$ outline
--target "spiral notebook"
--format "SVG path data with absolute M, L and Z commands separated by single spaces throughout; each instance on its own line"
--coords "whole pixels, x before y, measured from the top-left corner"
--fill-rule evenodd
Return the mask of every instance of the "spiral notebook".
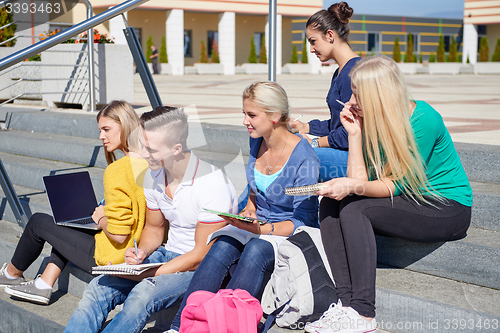
M 316 184 L 287 188 L 284 189 L 284 194 L 288 195 L 297 196 L 311 195 L 315 195 L 317 191 L 326 187 L 327 185 L 323 183 L 318 183 Z
M 124 263 L 122 264 L 99 266 L 92 267 L 92 274 L 116 275 L 140 275 L 145 271 L 149 269 L 163 265 L 163 263 L 150 263 L 146 264 L 130 265 Z

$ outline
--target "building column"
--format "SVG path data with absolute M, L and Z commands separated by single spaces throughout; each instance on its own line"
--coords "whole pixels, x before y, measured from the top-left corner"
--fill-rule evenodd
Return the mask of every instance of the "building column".
M 109 33 L 110 37 L 113 37 L 114 39 L 115 44 L 126 45 L 127 45 L 127 43 L 124 32 L 123 31 L 126 27 L 122 17 L 119 15 L 109 20 Z M 123 13 L 128 20 L 128 12 Z
M 218 34 L 218 42 L 220 63 L 224 66 L 224 75 L 235 75 L 235 12 L 225 12 L 219 15 Z
M 276 75 L 282 74 L 282 15 L 278 14 L 276 18 Z M 265 41 L 267 57 L 269 63 L 269 37 L 268 39 L 269 31 L 269 15 L 267 18 L 265 29 Z
M 168 60 L 170 65 L 172 66 L 172 75 L 184 75 L 184 11 L 180 9 L 173 9 L 167 12 L 166 27 L 166 39 Z
M 302 50 L 302 52 L 307 52 L 308 62 L 310 66 L 310 73 L 313 74 L 319 74 L 322 64 L 320 60 L 316 55 L 316 54 L 310 52 L 311 48 L 308 39 L 306 45 L 307 49 L 306 50 Z
M 464 24 L 463 33 L 463 46 L 462 63 L 466 64 L 468 56 L 471 64 L 475 65 L 477 61 L 478 39 L 477 26 L 470 24 Z

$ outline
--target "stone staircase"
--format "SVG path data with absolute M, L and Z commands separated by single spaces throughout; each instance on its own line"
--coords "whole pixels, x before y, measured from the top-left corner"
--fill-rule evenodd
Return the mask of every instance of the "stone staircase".
M 377 237 L 379 268 L 377 274 L 377 319 L 382 330 L 393 332 L 491 332 L 500 331 L 500 189 L 500 146 L 477 145 L 457 143 L 457 148 L 474 190 L 474 200 L 472 225 L 465 239 L 449 243 L 418 244 L 385 237 Z M 0 121 L 7 119 L 10 130 L 0 132 L 0 156 L 28 216 L 36 212 L 50 212 L 41 177 L 46 175 L 86 170 L 90 173 L 98 201 L 103 197 L 102 177 L 106 163 L 100 142 L 94 114 L 79 112 L 64 112 L 24 110 L 17 108 L 0 108 Z M 91 276 L 69 264 L 58 281 L 50 305 L 40 306 L 13 300 L 4 293 L 0 293 L 0 332 L 62 332 Z M 216 165 L 226 172 L 240 193 L 246 185 L 244 170 L 248 155 L 248 135 L 245 128 L 226 125 L 191 124 L 188 145 L 199 157 Z M 17 225 L 4 195 L 0 191 L 0 263 L 9 262 L 15 248 L 21 229 Z M 175 311 L 164 311 L 155 316 L 144 332 L 160 332 L 167 327 Z M 26 273 L 26 277 L 33 278 L 43 269 L 49 250 L 48 246 L 45 252 Z M 271 332 L 285 332 L 290 330 L 273 327 Z M 8 117 L 5 110 L 14 112 Z

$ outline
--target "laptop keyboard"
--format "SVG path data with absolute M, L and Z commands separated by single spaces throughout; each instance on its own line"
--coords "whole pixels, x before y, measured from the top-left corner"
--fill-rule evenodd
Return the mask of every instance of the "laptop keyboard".
M 72 221 L 72 223 L 81 224 L 90 224 L 94 223 L 95 225 L 95 223 L 92 218 L 93 217 L 88 217 L 90 218 L 86 218 L 78 220 Z

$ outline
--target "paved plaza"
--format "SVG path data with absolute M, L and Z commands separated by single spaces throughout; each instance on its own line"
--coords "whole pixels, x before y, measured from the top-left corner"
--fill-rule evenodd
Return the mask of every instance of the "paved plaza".
M 500 145 L 500 75 L 407 75 L 406 79 L 413 98 L 427 101 L 441 113 L 454 141 L 459 142 Z M 193 75 L 177 76 L 155 75 L 154 79 L 162 99 L 163 104 L 176 106 L 195 105 L 201 121 L 210 123 L 242 125 L 243 118 L 241 112 L 241 95 L 245 87 L 255 81 L 267 79 L 267 75 L 236 75 L 232 76 L 214 75 Z M 329 112 L 325 100 L 330 84 L 332 74 L 306 75 L 287 75 L 277 75 L 277 80 L 287 91 L 291 104 L 293 118 L 303 114 L 302 121 L 308 121 L 312 119 L 329 119 Z M 135 104 L 150 105 L 138 74 L 134 77 L 135 91 Z M 150 106 L 139 109 L 139 112 L 149 110 Z M 190 114 L 191 120 L 198 115 Z

